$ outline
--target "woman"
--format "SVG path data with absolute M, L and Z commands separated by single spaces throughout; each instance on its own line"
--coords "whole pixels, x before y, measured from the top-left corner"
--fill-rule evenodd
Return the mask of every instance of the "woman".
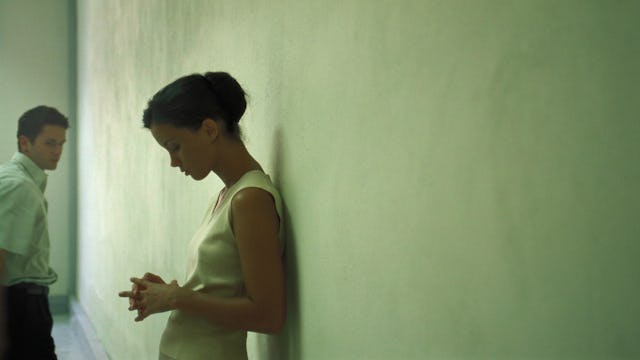
M 172 310 L 160 344 L 160 359 L 246 359 L 246 331 L 276 333 L 282 328 L 285 318 L 285 290 L 282 260 L 282 206 L 279 194 L 257 161 L 249 154 L 240 137 L 238 123 L 246 108 L 245 92 L 233 77 L 223 72 L 210 72 L 203 75 L 196 74 L 179 78 L 154 95 L 143 115 L 144 126 L 149 129 L 157 142 L 169 152 L 172 167 L 178 167 L 182 172 L 196 180 L 202 180 L 213 171 L 226 185 L 212 201 L 206 212 L 202 223 L 190 242 L 187 279 L 182 287 L 175 280 L 167 283 L 157 275 L 148 273 L 142 278 L 132 278 L 133 286 L 131 291 L 122 291 L 119 295 L 130 299 L 130 310 L 139 311 L 135 321 L 141 321 L 151 314 Z

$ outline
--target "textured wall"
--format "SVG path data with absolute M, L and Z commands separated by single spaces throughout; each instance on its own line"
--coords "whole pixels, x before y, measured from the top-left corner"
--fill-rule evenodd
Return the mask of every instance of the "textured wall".
M 235 75 L 250 93 L 250 108 L 243 121 L 247 145 L 275 178 L 287 203 L 289 314 L 286 332 L 251 348 L 260 358 L 303 359 L 390 359 L 637 358 L 640 354 L 637 307 L 640 244 L 637 152 L 640 143 L 638 81 L 637 3 L 590 1 L 291 1 L 154 1 L 104 0 L 79 3 L 79 96 L 80 136 L 79 297 L 113 359 L 154 358 L 166 314 L 135 324 L 116 292 L 128 286 L 127 278 L 150 270 L 168 278 L 184 278 L 185 246 L 208 201 L 222 185 L 213 175 L 199 184 L 181 176 L 139 122 L 146 100 L 160 87 L 183 74 L 224 69 Z
M 55 107 L 70 118 L 71 130 L 66 133 L 68 141 L 57 169 L 49 174 L 46 194 L 49 204 L 49 224 L 51 243 L 51 265 L 59 273 L 59 280 L 51 287 L 51 296 L 66 296 L 73 286 L 73 257 L 70 251 L 75 233 L 74 205 L 75 193 L 75 175 L 74 140 L 76 125 L 73 110 L 75 103 L 72 95 L 74 87 L 71 53 L 73 48 L 70 1 L 26 0 L 0 0 L 0 163 L 8 161 L 17 149 L 16 131 L 18 119 L 26 110 L 43 104 Z

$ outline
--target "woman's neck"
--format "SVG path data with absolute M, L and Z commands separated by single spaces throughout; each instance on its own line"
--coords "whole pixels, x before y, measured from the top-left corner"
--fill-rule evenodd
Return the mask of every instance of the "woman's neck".
M 225 152 L 221 158 L 219 166 L 213 170 L 216 174 L 223 182 L 226 188 L 228 188 L 238 181 L 245 173 L 254 170 L 262 170 L 261 166 L 251 155 L 241 141 L 231 141 Z

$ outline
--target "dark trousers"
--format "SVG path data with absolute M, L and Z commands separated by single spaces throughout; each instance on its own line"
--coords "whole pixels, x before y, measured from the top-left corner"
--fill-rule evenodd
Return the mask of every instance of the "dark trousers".
M 5 355 L 5 359 L 10 360 L 26 359 L 33 360 L 45 360 L 56 359 L 54 341 L 51 335 L 53 323 L 48 301 L 48 288 L 31 284 L 18 284 L 6 288 L 7 324 L 7 330 L 8 350 Z

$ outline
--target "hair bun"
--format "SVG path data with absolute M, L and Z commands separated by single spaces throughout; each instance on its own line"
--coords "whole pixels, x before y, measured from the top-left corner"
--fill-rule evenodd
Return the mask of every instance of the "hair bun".
M 204 74 L 204 76 L 210 84 L 213 92 L 230 118 L 226 120 L 237 124 L 245 111 L 246 105 L 245 92 L 236 80 L 232 76 L 225 72 L 208 72 Z

